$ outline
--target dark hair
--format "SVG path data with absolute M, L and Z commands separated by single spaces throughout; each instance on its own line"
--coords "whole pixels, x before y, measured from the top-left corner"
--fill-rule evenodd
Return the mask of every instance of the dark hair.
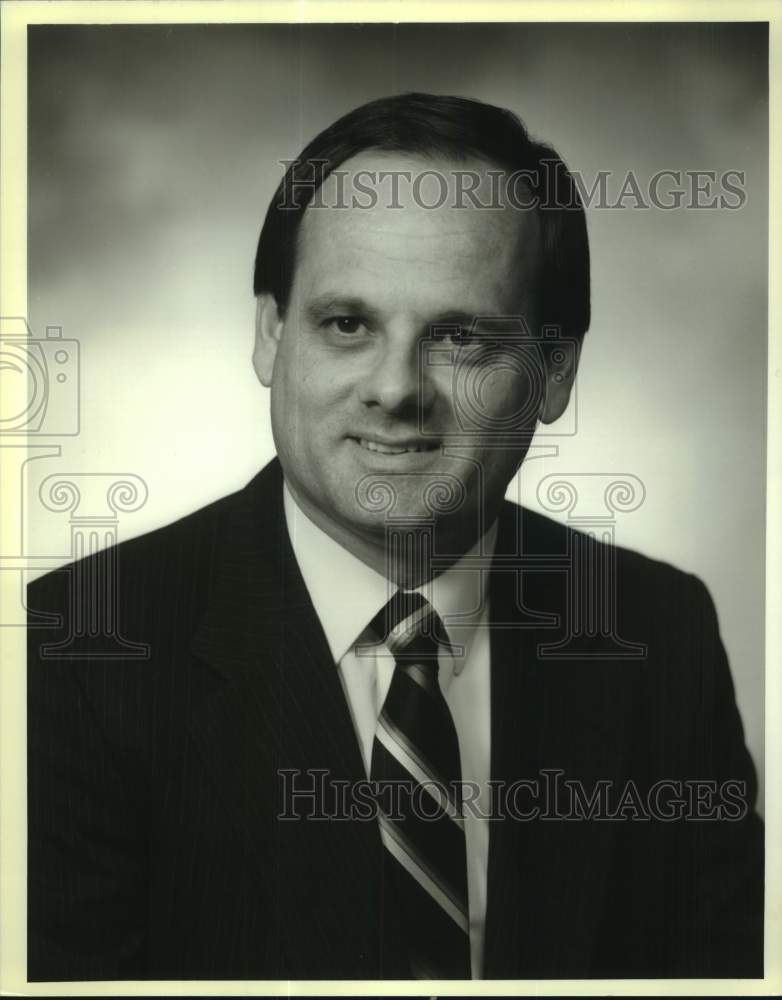
M 281 312 L 287 307 L 294 274 L 297 235 L 303 214 L 321 183 L 344 162 L 367 149 L 446 157 L 459 162 L 473 155 L 510 172 L 522 171 L 532 191 L 541 223 L 542 247 L 540 302 L 542 323 L 559 326 L 566 336 L 581 338 L 590 324 L 589 247 L 583 206 L 573 177 L 553 147 L 532 140 L 520 118 L 508 110 L 467 98 L 410 93 L 375 100 L 351 111 L 316 136 L 289 167 L 270 204 L 259 239 L 254 272 L 254 294 L 272 293 Z

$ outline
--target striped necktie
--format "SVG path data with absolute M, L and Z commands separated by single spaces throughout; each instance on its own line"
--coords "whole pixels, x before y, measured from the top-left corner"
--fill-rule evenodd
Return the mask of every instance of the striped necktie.
M 465 837 L 460 795 L 461 768 L 456 728 L 438 682 L 438 645 L 447 641 L 442 622 L 421 594 L 399 591 L 377 615 L 371 626 L 393 654 L 397 666 L 379 718 L 372 751 L 371 778 L 381 789 L 385 782 L 405 790 L 404 796 L 395 800 L 396 808 L 387 807 L 387 798 L 378 793 L 378 815 L 384 851 L 384 880 L 396 897 L 405 927 L 412 973 L 417 978 L 470 979 L 470 951 Z

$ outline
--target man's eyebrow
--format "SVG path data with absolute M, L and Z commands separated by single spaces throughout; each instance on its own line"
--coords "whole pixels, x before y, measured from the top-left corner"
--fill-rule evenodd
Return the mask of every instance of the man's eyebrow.
M 335 315 L 360 315 L 367 318 L 373 318 L 377 315 L 376 310 L 360 297 L 334 295 L 329 292 L 312 299 L 306 306 L 306 311 L 309 318 L 317 321 Z
M 459 310 L 447 312 L 429 322 L 430 327 L 441 327 L 458 326 L 471 330 L 477 324 L 481 329 L 502 331 L 508 328 L 509 321 L 512 322 L 514 318 L 502 313 L 495 313 L 485 310 L 481 310 L 474 312 Z

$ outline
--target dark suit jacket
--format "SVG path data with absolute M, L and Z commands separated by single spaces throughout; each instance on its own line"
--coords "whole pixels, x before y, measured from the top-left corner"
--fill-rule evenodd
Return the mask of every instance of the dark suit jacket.
M 28 677 L 29 829 L 29 977 L 33 980 L 99 979 L 409 978 L 398 924 L 391 919 L 381 933 L 381 844 L 376 822 L 277 819 L 283 805 L 281 769 L 326 769 L 332 779 L 353 782 L 366 777 L 346 700 L 284 528 L 280 468 L 275 461 L 242 490 L 171 525 L 37 580 L 29 590 L 30 609 L 60 617 L 61 625 L 31 628 Z M 698 579 L 626 550 L 598 548 L 599 557 L 615 560 L 619 637 L 648 646 L 644 659 L 613 658 L 617 646 L 598 634 L 582 637 L 571 659 L 546 657 L 543 647 L 565 634 L 568 589 L 562 561 L 584 538 L 535 513 L 505 505 L 491 580 L 491 773 L 495 782 L 534 779 L 559 769 L 589 792 L 604 779 L 615 797 L 632 781 L 642 799 L 656 780 L 744 781 L 751 812 L 741 820 L 501 818 L 491 822 L 484 977 L 762 976 L 762 826 L 751 810 L 756 788 L 711 600 Z M 94 609 L 106 580 L 116 580 L 119 596 L 113 640 L 92 635 L 78 608 Z M 596 587 L 593 611 L 608 612 Z M 521 794 L 516 805 L 526 811 L 532 800 Z

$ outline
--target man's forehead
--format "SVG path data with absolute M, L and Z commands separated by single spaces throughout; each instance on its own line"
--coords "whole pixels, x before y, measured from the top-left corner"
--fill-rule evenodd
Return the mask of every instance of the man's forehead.
M 477 158 L 459 160 L 369 149 L 344 162 L 326 179 L 303 215 L 298 249 L 312 243 L 355 244 L 358 251 L 371 253 L 373 244 L 381 255 L 384 246 L 425 258 L 428 253 L 443 253 L 445 240 L 450 254 L 466 258 L 487 253 L 499 259 L 521 256 L 520 267 L 534 269 L 540 249 L 540 222 L 534 209 L 509 203 L 506 193 L 508 172 Z
M 369 148 L 346 160 L 333 170 L 323 183 L 323 191 L 333 194 L 340 186 L 353 193 L 359 192 L 366 197 L 368 188 L 375 180 L 378 194 L 396 192 L 394 198 L 409 208 L 420 207 L 430 210 L 447 193 L 447 203 L 453 203 L 455 196 L 468 207 L 475 199 L 499 209 L 507 204 L 506 188 L 511 172 L 484 158 L 471 154 L 458 158 L 436 153 L 429 154 Z

